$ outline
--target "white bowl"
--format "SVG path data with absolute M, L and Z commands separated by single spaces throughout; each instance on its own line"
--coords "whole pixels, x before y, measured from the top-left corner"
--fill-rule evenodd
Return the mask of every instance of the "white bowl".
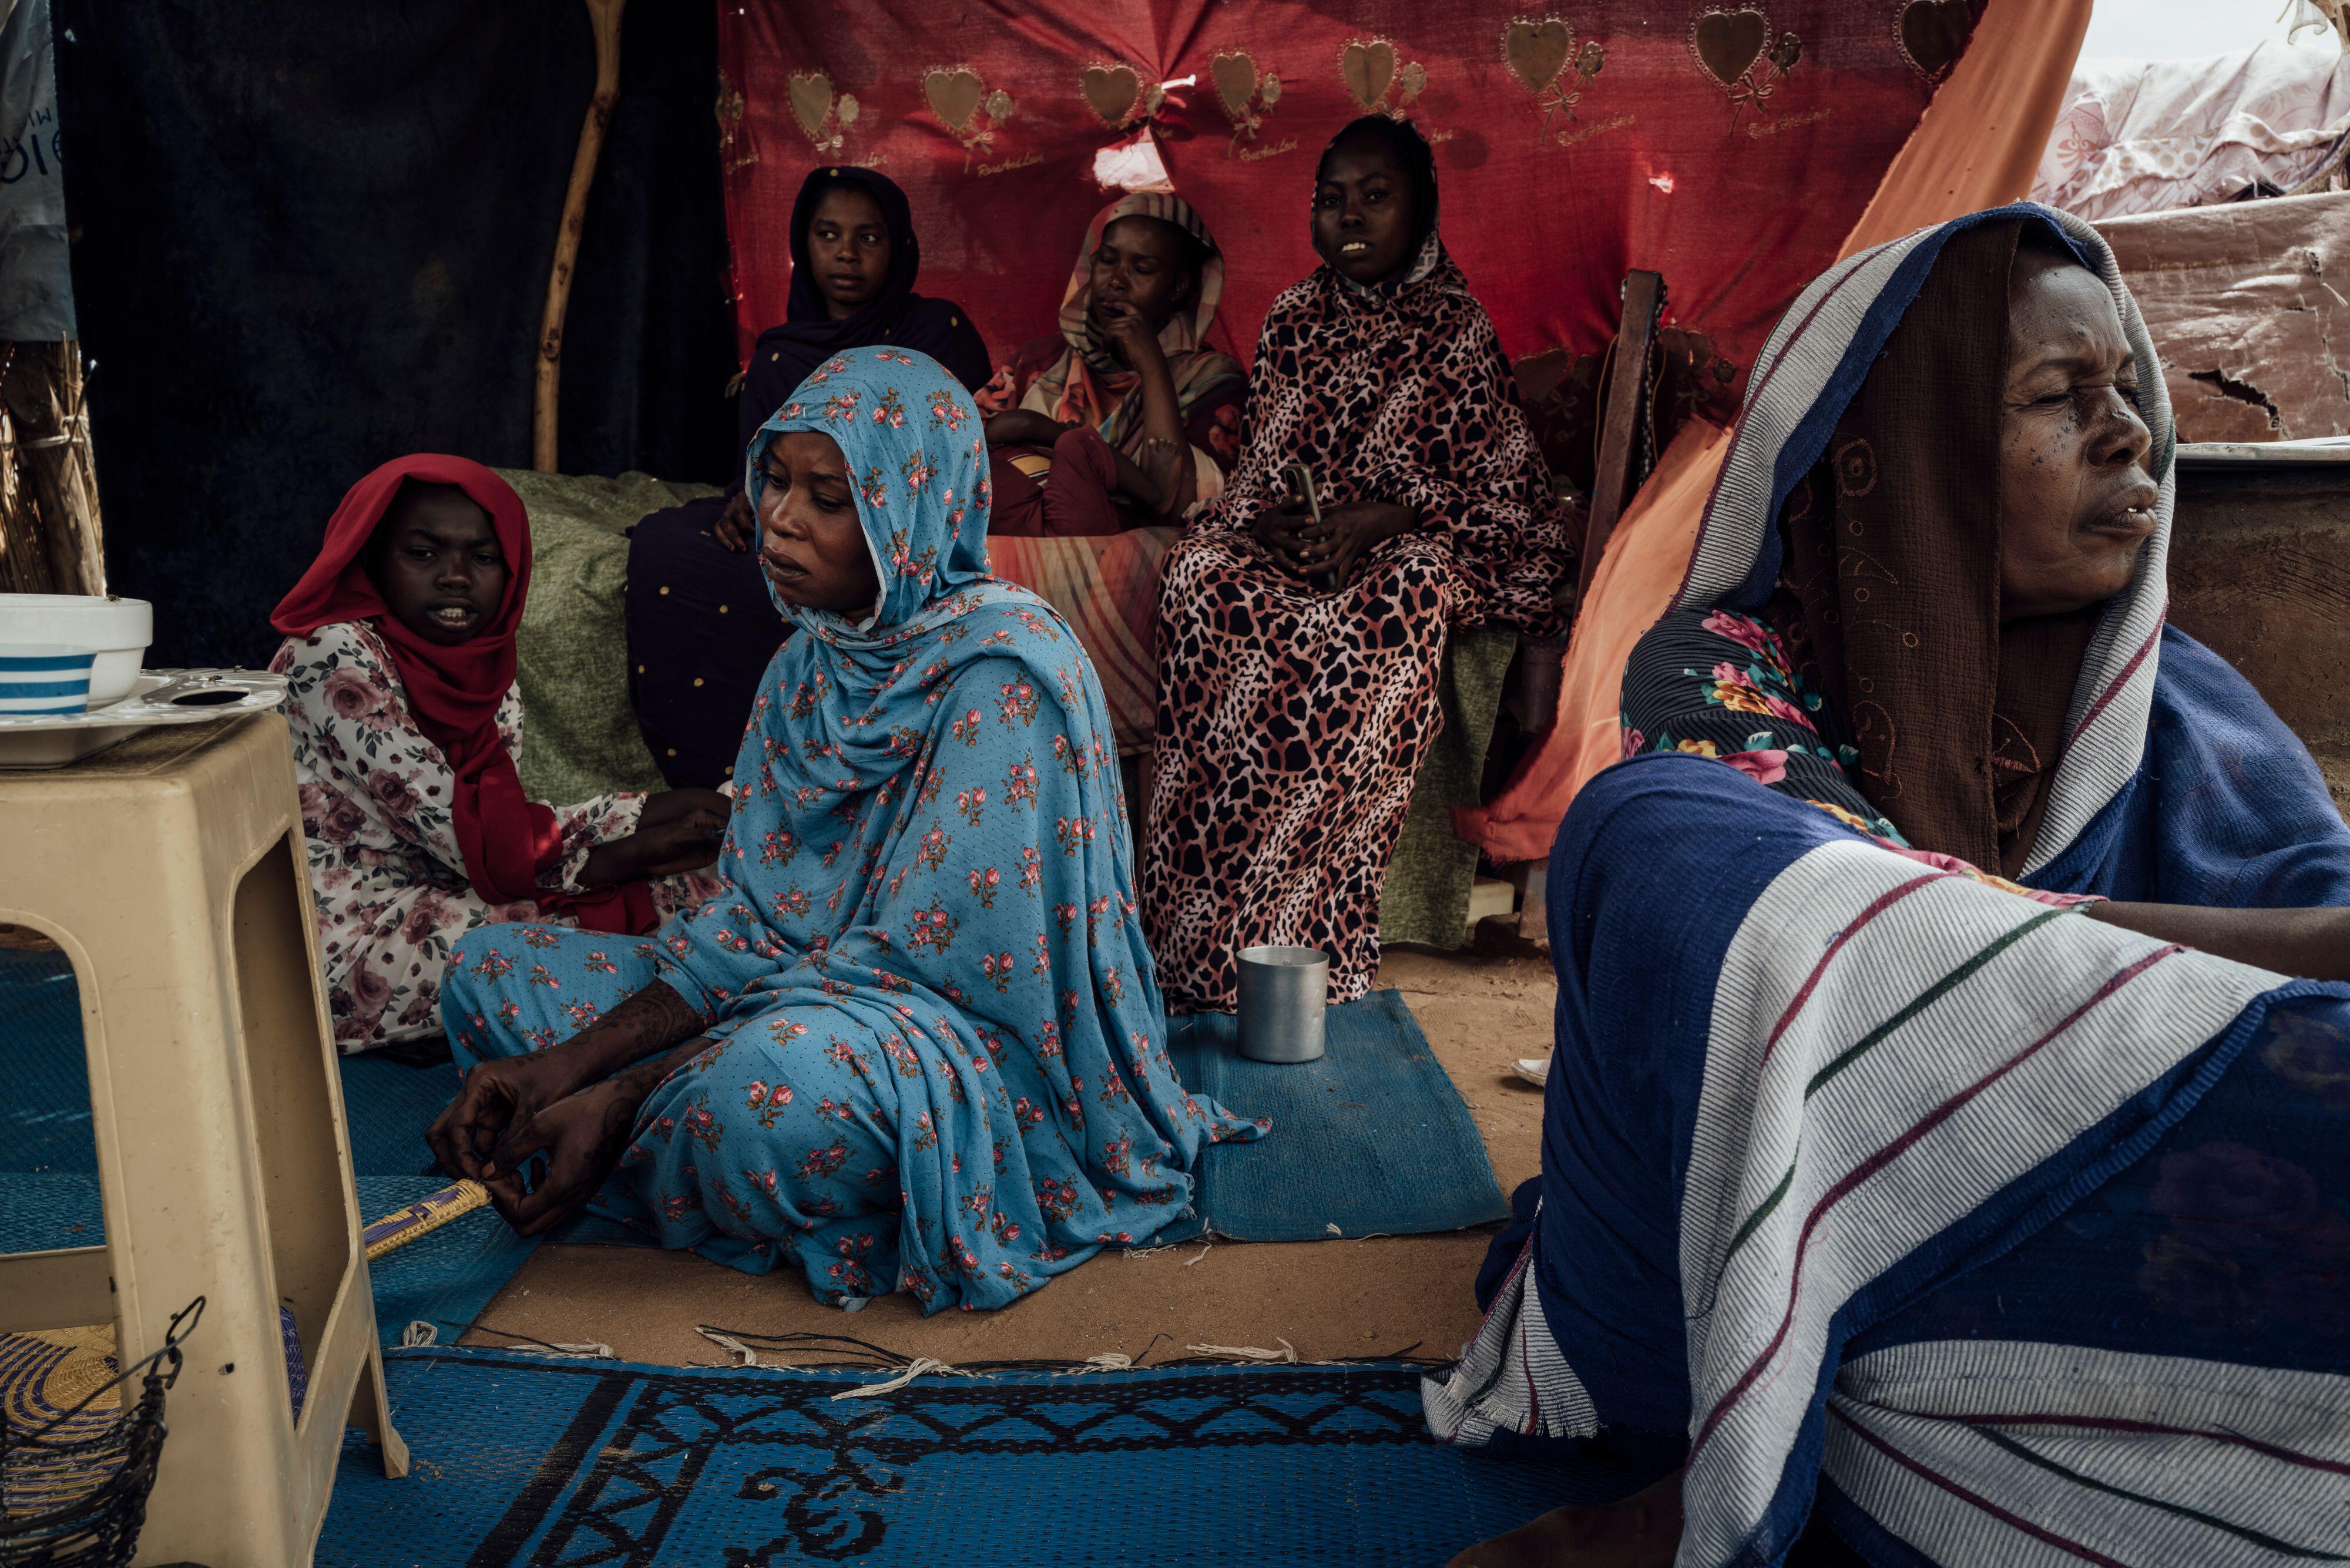
M 129 696 L 135 683 L 152 637 L 152 609 L 147 601 L 113 597 L 0 594 L 0 643 L 51 643 L 93 649 L 98 656 L 91 670 L 88 706 L 96 710 Z

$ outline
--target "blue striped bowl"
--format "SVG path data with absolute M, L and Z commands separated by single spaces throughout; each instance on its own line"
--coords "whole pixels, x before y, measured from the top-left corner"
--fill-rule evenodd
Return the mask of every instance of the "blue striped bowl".
M 0 643 L 0 715 L 78 714 L 88 709 L 91 670 L 98 655 L 96 649 L 62 644 Z

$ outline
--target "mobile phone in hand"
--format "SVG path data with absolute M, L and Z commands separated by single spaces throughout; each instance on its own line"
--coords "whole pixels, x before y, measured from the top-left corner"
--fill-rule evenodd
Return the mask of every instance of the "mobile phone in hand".
M 1292 463 L 1284 470 L 1284 485 L 1293 503 L 1303 507 L 1317 524 L 1321 520 L 1318 494 L 1311 467 L 1303 463 Z M 1317 593 L 1328 594 L 1336 587 L 1334 574 L 1327 571 L 1308 572 L 1304 579 Z
M 1292 463 L 1284 470 L 1284 486 L 1292 502 L 1304 508 L 1317 524 L 1321 520 L 1315 483 L 1311 466 L 1304 463 Z

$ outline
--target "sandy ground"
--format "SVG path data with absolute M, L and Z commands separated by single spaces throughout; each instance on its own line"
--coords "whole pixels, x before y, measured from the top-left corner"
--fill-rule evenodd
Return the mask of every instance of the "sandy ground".
M 1284 1340 L 1305 1359 L 1395 1354 L 1415 1346 L 1424 1355 L 1452 1355 L 1477 1325 L 1470 1285 L 1487 1242 L 1484 1233 L 1469 1233 L 1301 1243 L 1189 1245 L 1135 1254 L 1103 1254 L 1002 1312 L 920 1317 L 904 1294 L 879 1299 L 854 1315 L 816 1304 L 797 1277 L 751 1278 L 687 1253 L 586 1246 L 544 1246 L 484 1313 L 483 1325 L 555 1343 L 602 1342 L 625 1359 L 673 1366 L 727 1364 L 729 1355 L 697 1332 L 698 1325 L 756 1333 L 852 1335 L 907 1356 L 928 1355 L 948 1362 L 1081 1358 L 1109 1353 L 1159 1359 L 1201 1345 L 1280 1350 Z M 1547 1054 L 1555 987 L 1544 960 L 1396 951 L 1387 955 L 1379 983 L 1400 990 L 1475 1117 L 1505 1193 L 1538 1166 L 1541 1095 L 1511 1074 L 1515 1058 Z M 824 1360 L 824 1356 L 763 1352 L 763 1361 Z M 464 1344 L 509 1343 L 478 1329 Z

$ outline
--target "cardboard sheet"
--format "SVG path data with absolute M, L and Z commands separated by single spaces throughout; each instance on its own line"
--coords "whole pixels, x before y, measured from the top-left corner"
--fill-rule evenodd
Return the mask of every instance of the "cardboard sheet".
M 2350 433 L 2350 192 L 2236 202 L 2126 217 L 2101 223 L 2158 345 L 2182 442 L 2273 441 Z

